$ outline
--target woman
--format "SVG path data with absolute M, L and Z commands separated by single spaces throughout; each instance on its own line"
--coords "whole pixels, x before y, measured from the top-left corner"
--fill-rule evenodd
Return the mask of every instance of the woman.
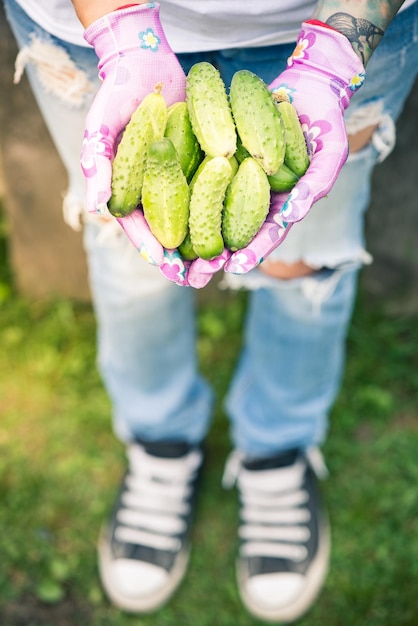
M 357 2 L 349 14 L 344 2 L 292 0 L 251 2 L 210 0 L 192 3 L 185 0 L 123 6 L 113 0 L 66 1 L 5 0 L 5 7 L 37 100 L 69 175 L 66 214 L 81 216 L 98 328 L 98 364 L 113 404 L 115 433 L 126 443 L 129 465 L 112 515 L 99 541 L 100 572 L 106 592 L 116 605 L 133 612 L 151 612 L 168 600 L 184 576 L 188 560 L 190 531 L 205 436 L 210 425 L 212 392 L 198 372 L 195 353 L 194 290 L 184 286 L 203 287 L 218 270 L 230 286 L 250 289 L 244 346 L 225 406 L 230 421 L 233 452 L 225 470 L 226 482 L 237 480 L 241 503 L 240 544 L 237 565 L 238 587 L 249 613 L 266 620 L 288 622 L 297 619 L 312 605 L 325 579 L 329 557 L 329 527 L 316 480 L 324 474 L 319 449 L 327 434 L 327 418 L 341 383 L 346 335 L 355 295 L 358 270 L 371 260 L 365 249 L 363 230 L 374 164 L 386 156 L 395 143 L 395 123 L 416 77 L 417 51 L 412 28 L 418 24 L 418 4 L 413 1 Z M 311 166 L 289 198 L 273 198 L 270 219 L 243 254 L 224 253 L 214 262 L 183 265 L 179 256 L 162 249 L 150 235 L 139 211 L 119 223 L 107 213 L 114 143 L 139 101 L 162 79 L 167 104 L 184 98 L 185 74 L 193 64 L 204 59 L 218 67 L 227 86 L 237 69 L 250 69 L 274 89 L 287 91 L 298 111 L 310 151 Z

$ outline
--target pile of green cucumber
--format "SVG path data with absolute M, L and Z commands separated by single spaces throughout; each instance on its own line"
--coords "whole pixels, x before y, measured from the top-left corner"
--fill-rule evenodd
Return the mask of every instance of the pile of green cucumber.
M 290 191 L 307 169 L 310 161 L 303 132 L 296 110 L 288 100 L 276 99 L 259 76 L 247 70 L 237 71 L 232 78 L 229 94 L 218 70 L 211 63 L 201 62 L 191 67 L 186 80 L 186 100 L 167 107 L 160 84 L 141 102 L 124 131 L 112 165 L 112 195 L 108 204 L 109 210 L 115 217 L 123 217 L 138 209 L 142 210 L 151 231 L 164 248 L 171 249 L 178 248 L 185 261 L 200 257 L 209 260 L 221 254 L 225 247 L 232 251 L 244 248 L 253 238 L 265 220 L 269 210 L 271 193 Z

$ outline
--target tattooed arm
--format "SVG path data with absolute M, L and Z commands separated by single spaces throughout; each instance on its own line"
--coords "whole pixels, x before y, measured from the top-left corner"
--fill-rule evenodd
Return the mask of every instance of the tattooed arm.
M 313 17 L 336 29 L 348 38 L 354 50 L 365 66 L 371 55 L 376 48 L 390 23 L 397 13 L 405 0 L 378 0 L 374 1 L 366 0 L 319 0 Z

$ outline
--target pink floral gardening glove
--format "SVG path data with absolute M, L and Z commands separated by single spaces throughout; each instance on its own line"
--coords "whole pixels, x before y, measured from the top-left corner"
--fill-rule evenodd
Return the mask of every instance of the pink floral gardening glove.
M 120 9 L 110 13 L 90 25 L 84 33 L 85 40 L 93 46 L 99 59 L 99 76 L 103 82 L 88 114 L 83 144 L 81 162 L 87 185 L 87 211 L 94 213 L 108 213 L 107 203 L 111 195 L 112 162 L 119 137 L 138 105 L 147 94 L 153 91 L 156 83 L 163 83 L 162 94 L 169 106 L 175 102 L 185 100 L 185 75 L 165 36 L 159 17 L 159 3 L 149 3 Z M 180 285 L 202 287 L 208 283 L 214 272 L 221 268 L 226 258 L 221 257 L 213 262 L 201 261 L 195 268 L 193 263 L 183 261 L 178 251 L 164 249 L 150 231 L 141 209 L 137 210 L 118 221 L 130 240 L 148 262 L 159 266 L 164 276 Z M 189 271 L 192 277 L 189 283 Z
M 86 180 L 86 202 L 88 212 L 107 214 L 107 203 L 111 195 L 112 162 L 119 137 L 137 107 L 146 95 L 153 91 L 156 83 L 163 83 L 162 93 L 168 105 L 185 99 L 185 75 L 165 36 L 159 17 L 159 3 L 148 3 L 114 11 L 93 23 L 85 30 L 84 37 L 94 48 L 99 60 L 99 77 L 103 82 L 87 116 L 81 159 L 81 164 Z M 141 210 L 137 210 L 118 221 L 132 242 L 148 262 L 161 266 L 164 260 L 164 249 L 150 232 Z
M 215 274 L 223 268 L 225 264 L 231 256 L 231 253 L 225 248 L 222 254 L 210 261 L 199 258 L 193 261 L 184 261 L 177 250 L 165 251 L 163 263 L 160 268 L 161 272 L 171 281 L 183 286 L 188 286 L 200 289 L 207 285 Z
M 328 193 L 333 186 L 348 155 L 348 143 L 343 116 L 352 96 L 365 80 L 365 70 L 346 37 L 337 31 L 312 20 L 303 23 L 294 52 L 288 61 L 288 67 L 270 85 L 271 91 L 285 94 L 295 106 L 302 124 L 311 159 L 310 167 L 290 193 L 273 193 L 269 215 L 258 233 L 247 247 L 234 253 L 224 265 L 225 272 L 242 274 L 251 270 L 264 260 L 286 237 L 292 225 L 304 218 L 314 203 Z

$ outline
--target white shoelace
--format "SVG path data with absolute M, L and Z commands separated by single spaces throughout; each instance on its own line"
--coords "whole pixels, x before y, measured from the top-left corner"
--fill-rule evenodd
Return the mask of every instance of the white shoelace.
M 238 532 L 242 542 L 240 552 L 242 556 L 264 556 L 284 558 L 296 561 L 303 561 L 307 555 L 305 543 L 309 540 L 310 532 L 308 526 L 310 519 L 310 512 L 308 507 L 309 495 L 303 487 L 303 480 L 307 461 L 317 476 L 323 478 L 328 474 L 320 451 L 316 448 L 310 448 L 305 451 L 306 461 L 300 456 L 293 465 L 280 468 L 250 471 L 243 466 L 243 455 L 237 451 L 232 452 L 226 465 L 223 481 L 225 487 L 232 487 L 236 481 L 241 495 L 241 523 Z
M 150 455 L 139 444 L 133 444 L 128 449 L 130 472 L 125 481 L 126 490 L 122 497 L 122 505 L 117 514 L 117 526 L 115 532 L 116 540 L 151 547 L 162 550 L 178 551 L 181 543 L 179 537 L 186 529 L 185 517 L 190 511 L 191 484 L 202 461 L 202 454 L 197 450 L 192 450 L 186 455 L 179 458 L 163 458 Z

